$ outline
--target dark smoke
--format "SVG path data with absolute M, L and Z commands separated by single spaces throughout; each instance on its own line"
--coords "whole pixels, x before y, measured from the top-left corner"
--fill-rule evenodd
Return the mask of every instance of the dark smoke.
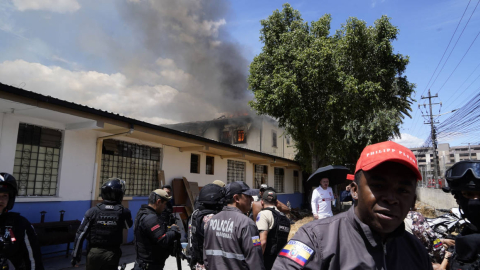
M 180 121 L 208 120 L 223 114 L 231 114 L 250 111 L 247 101 L 252 98 L 247 90 L 247 79 L 248 61 L 243 57 L 241 47 L 235 43 L 224 29 L 229 17 L 229 3 L 225 0 L 142 0 L 122 2 L 118 4 L 119 11 L 127 26 L 146 50 L 137 55 L 142 59 L 130 59 L 124 71 L 132 79 L 132 83 L 145 83 L 149 84 L 162 83 L 157 80 L 153 82 L 145 77 L 145 70 L 154 69 L 155 61 L 160 58 L 173 60 L 175 68 L 182 70 L 189 75 L 188 79 L 175 82 L 170 84 L 183 94 L 177 96 L 171 104 L 173 110 L 178 113 L 173 117 Z M 173 109 L 175 106 L 183 109 Z

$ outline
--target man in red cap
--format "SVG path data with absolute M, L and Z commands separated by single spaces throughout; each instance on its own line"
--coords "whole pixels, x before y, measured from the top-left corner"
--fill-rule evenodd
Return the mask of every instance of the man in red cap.
M 354 206 L 348 211 L 326 219 L 311 222 L 301 227 L 293 237 L 280 252 L 273 267 L 274 270 L 287 269 L 387 269 L 407 269 L 412 270 L 433 268 L 426 250 L 417 239 L 405 231 L 403 220 L 416 201 L 416 183 L 421 177 L 414 154 L 408 149 L 394 142 L 388 141 L 368 146 L 364 149 L 356 165 L 355 178 L 351 188 L 351 193 L 354 200 Z

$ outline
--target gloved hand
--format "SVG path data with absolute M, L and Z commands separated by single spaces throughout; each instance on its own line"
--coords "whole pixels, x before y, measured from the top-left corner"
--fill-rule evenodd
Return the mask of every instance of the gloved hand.
M 179 239 L 181 238 L 181 233 L 179 227 L 175 225 L 172 225 L 169 230 L 170 231 L 175 233 L 175 234 L 174 238 L 178 240 Z

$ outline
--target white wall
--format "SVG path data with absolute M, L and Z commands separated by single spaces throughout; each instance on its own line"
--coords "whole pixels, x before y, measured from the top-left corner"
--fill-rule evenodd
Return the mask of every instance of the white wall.
M 217 141 L 219 141 L 219 129 L 215 127 L 211 127 L 207 129 L 204 134 L 204 137 L 210 139 Z
M 228 160 L 238 160 L 246 163 L 246 182 L 249 186 L 253 187 L 253 164 L 247 161 L 229 158 L 221 159 L 220 156 L 214 156 L 214 175 L 206 175 L 206 158 L 207 154 L 199 152 L 180 152 L 177 147 L 164 146 L 163 168 L 165 175 L 166 182 L 170 184 L 173 179 L 178 178 L 186 177 L 188 181 L 197 182 L 199 186 L 204 186 L 207 184 L 211 183 L 215 180 L 221 180 L 226 183 L 227 181 L 227 168 Z M 192 153 L 200 155 L 200 173 L 190 173 L 190 159 Z
M 57 196 L 53 197 L 42 197 L 32 198 L 18 197 L 17 201 L 21 202 L 40 201 L 63 201 L 90 200 L 94 170 L 94 166 L 96 143 L 97 132 L 90 130 L 82 130 L 78 131 L 64 131 L 62 137 L 62 144 L 60 162 L 59 178 L 57 192 Z M 15 153 L 19 124 L 24 123 L 55 129 L 64 130 L 65 124 L 13 114 L 7 114 L 3 116 L 2 134 L 0 148 L 0 171 L 11 173 L 13 172 Z

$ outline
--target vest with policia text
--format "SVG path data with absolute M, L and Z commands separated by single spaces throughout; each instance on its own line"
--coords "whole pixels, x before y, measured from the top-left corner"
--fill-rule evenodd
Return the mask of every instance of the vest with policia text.
M 278 211 L 273 208 L 266 208 L 261 211 L 271 211 L 273 215 L 274 219 L 274 225 L 272 229 L 268 232 L 267 237 L 267 242 L 264 255 L 271 255 L 276 256 L 280 251 L 286 244 L 288 240 L 288 236 L 290 231 L 290 220 L 282 213 Z
M 123 217 L 124 207 L 120 204 L 108 204 L 100 203 L 96 205 L 95 216 L 91 228 L 89 237 L 89 241 L 90 247 L 98 247 L 119 246 L 123 241 L 123 229 L 125 226 L 125 218 Z
M 189 229 L 188 233 L 189 241 L 189 252 L 191 259 L 190 265 L 194 265 L 197 263 L 203 264 L 203 255 L 204 233 L 204 229 L 202 226 L 203 222 L 203 218 L 207 215 L 212 214 L 217 214 L 218 211 L 210 209 L 205 209 L 201 210 L 195 210 L 191 217 L 189 224 Z

